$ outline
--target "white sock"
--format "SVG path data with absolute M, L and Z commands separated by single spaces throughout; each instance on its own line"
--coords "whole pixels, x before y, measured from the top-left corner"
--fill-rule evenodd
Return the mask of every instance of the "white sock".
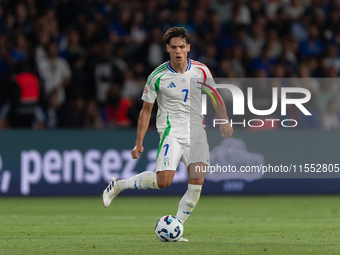
M 159 189 L 158 185 L 157 184 L 157 177 L 156 173 L 149 171 L 145 171 L 132 177 L 128 179 L 124 180 L 123 179 L 118 181 L 118 185 L 121 190 L 122 191 L 126 189 Z
M 202 189 L 202 185 L 196 185 L 188 184 L 188 189 L 180 201 L 176 217 L 184 224 L 184 223 L 190 215 L 193 210 L 195 207 L 200 197 L 201 189 Z

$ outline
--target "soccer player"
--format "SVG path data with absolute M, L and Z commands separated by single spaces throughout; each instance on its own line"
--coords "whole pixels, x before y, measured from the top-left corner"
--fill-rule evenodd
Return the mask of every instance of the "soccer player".
M 156 166 L 156 172 L 145 171 L 129 179 L 124 180 L 116 177 L 112 179 L 108 186 L 103 192 L 103 207 L 108 207 L 113 199 L 122 191 L 126 189 L 160 189 L 168 187 L 172 182 L 175 172 L 180 160 L 186 165 L 189 174 L 188 189 L 179 203 L 176 217 L 184 224 L 198 202 L 204 180 L 204 172 L 195 172 L 196 166 L 200 169 L 209 165 L 209 149 L 201 111 L 201 90 L 192 85 L 191 78 L 212 78 L 209 70 L 204 64 L 187 58 L 187 54 L 190 50 L 189 35 L 184 27 L 172 27 L 164 35 L 163 40 L 170 55 L 170 61 L 162 64 L 153 71 L 148 78 L 142 98 L 144 102 L 138 121 L 136 142 L 131 154 L 134 159 L 139 158 L 143 152 L 143 140 L 149 125 L 152 108 L 157 98 L 158 109 L 156 126 L 161 138 L 157 153 Z M 219 97 L 220 103 L 213 106 L 221 119 L 228 119 L 224 102 Z M 233 129 L 228 123 L 219 126 L 222 136 L 226 138 L 231 137 Z M 182 237 L 179 241 L 189 241 Z

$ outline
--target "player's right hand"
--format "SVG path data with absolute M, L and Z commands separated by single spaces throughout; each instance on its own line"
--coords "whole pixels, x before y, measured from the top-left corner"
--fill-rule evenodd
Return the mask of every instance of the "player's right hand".
M 133 159 L 140 158 L 140 157 L 142 154 L 144 150 L 144 147 L 141 145 L 136 145 L 131 152 L 131 155 Z

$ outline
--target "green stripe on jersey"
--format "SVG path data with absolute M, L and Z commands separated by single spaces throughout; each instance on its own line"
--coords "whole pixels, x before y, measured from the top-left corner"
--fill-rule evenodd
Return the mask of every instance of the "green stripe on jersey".
M 161 72 L 165 71 L 167 69 L 166 64 L 165 66 L 154 72 L 150 75 L 148 81 L 147 82 L 148 86 L 150 84 L 152 79 L 153 79 L 155 75 L 159 74 Z
M 154 73 L 159 71 L 159 70 L 164 68 L 165 66 L 166 68 L 166 63 L 163 64 L 158 67 L 151 73 L 149 77 L 151 77 Z M 148 79 L 149 81 L 149 78 Z
M 167 65 L 162 65 L 158 67 L 149 75 L 149 76 L 147 80 L 148 84 L 149 83 L 152 76 L 161 69 L 165 68 L 163 67 Z
M 160 81 L 162 77 L 165 73 L 163 74 L 156 80 L 155 85 L 155 92 L 158 93 Z
M 167 114 L 167 124 L 169 126 L 165 129 L 162 139 L 158 148 L 156 159 L 157 159 L 162 147 L 164 141 L 166 137 L 167 136 L 169 135 L 171 127 L 170 122 Z

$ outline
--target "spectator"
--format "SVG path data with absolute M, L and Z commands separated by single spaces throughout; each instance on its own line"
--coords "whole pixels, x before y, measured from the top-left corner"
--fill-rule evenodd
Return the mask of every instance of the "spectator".
M 125 81 L 123 87 L 122 93 L 122 97 L 130 98 L 131 99 L 136 98 L 140 96 L 143 90 L 143 88 L 145 84 L 141 84 L 135 79 L 135 75 L 133 71 L 134 70 L 126 70 L 125 73 Z
M 113 21 L 111 24 L 110 28 L 111 36 L 110 34 L 111 42 L 114 43 L 125 42 L 129 42 L 130 40 L 130 27 L 131 13 L 130 9 L 122 9 L 119 15 L 119 20 L 117 21 Z
M 187 12 L 183 10 L 180 10 L 176 13 L 175 18 L 175 26 L 180 27 L 184 27 L 190 35 L 191 34 L 195 32 L 195 28 L 188 22 L 188 17 Z
M 332 44 L 329 44 L 327 48 L 327 56 L 325 61 L 325 65 L 327 68 L 334 67 L 338 74 L 340 71 L 340 58 L 338 54 L 338 50 L 336 46 Z
M 49 34 L 46 32 L 40 32 L 38 35 L 38 44 L 36 48 L 35 49 L 35 59 L 36 63 L 39 63 L 47 60 L 47 54 L 46 50 L 48 45 L 50 44 L 51 40 L 50 34 Z
M 327 20 L 325 25 L 326 29 L 326 36 L 327 40 L 332 41 L 333 41 L 336 34 L 339 33 L 340 29 L 340 25 L 339 21 L 340 17 L 339 10 L 335 8 L 333 8 L 330 10 L 330 14 Z
M 138 60 L 141 61 L 146 62 L 147 72 L 148 73 L 152 72 L 156 67 L 162 63 L 164 63 L 166 58 L 165 57 L 166 53 L 165 52 L 165 48 L 162 41 L 162 32 L 159 28 L 155 28 L 150 31 L 150 36 L 146 42 L 141 47 L 139 51 L 139 56 Z
M 324 46 L 322 42 L 319 38 L 319 34 L 318 29 L 315 25 L 311 25 L 309 29 L 309 35 L 307 40 L 300 43 L 300 55 L 304 57 L 316 57 L 323 53 L 324 49 Z
M 315 95 L 317 95 L 320 89 L 319 86 L 320 86 L 318 80 L 314 78 L 311 77 L 311 72 L 309 66 L 305 64 L 301 64 L 299 67 L 299 76 L 302 78 L 298 86 L 301 87 L 308 89 L 309 91 Z
M 64 106 L 61 111 L 61 116 L 59 120 L 61 129 L 62 128 L 84 128 L 85 126 L 85 101 L 82 97 L 76 96 L 76 97 L 69 100 L 67 102 Z
M 144 15 L 142 11 L 137 11 L 134 16 L 133 21 L 131 28 L 131 37 L 132 41 L 136 44 L 143 44 L 147 36 L 145 29 L 143 29 L 144 17 Z
M 259 57 L 260 54 L 263 47 L 265 43 L 265 40 L 262 26 L 258 23 L 256 23 L 252 25 L 252 36 L 248 38 L 247 39 L 247 47 L 249 50 L 249 54 L 251 58 L 255 58 Z
M 336 101 L 332 100 L 328 102 L 326 110 L 322 115 L 321 120 L 322 118 L 322 126 L 323 130 L 339 130 L 340 128 L 340 124 L 339 115 L 337 112 L 337 108 Z
M 261 1 L 262 0 L 252 0 L 254 1 L 250 1 L 250 5 L 251 17 L 252 22 L 258 22 L 264 19 L 266 14 L 265 9 Z
M 46 96 L 50 94 L 55 88 L 58 93 L 58 99 L 60 104 L 64 103 L 65 99 L 65 88 L 70 84 L 71 78 L 71 71 L 67 62 L 58 56 L 58 49 L 56 43 L 53 42 L 48 45 L 47 50 L 47 59 L 38 63 L 39 71 L 44 85 L 43 89 Z
M 275 59 L 280 55 L 282 51 L 282 47 L 280 41 L 279 43 L 278 36 L 276 30 L 272 29 L 268 32 L 267 40 L 269 53 L 269 58 L 274 59 Z
M 110 87 L 112 83 L 114 83 L 121 87 L 124 79 L 122 74 L 118 67 L 112 62 L 111 56 L 112 52 L 110 44 L 104 42 L 101 46 L 100 62 L 96 63 L 94 74 L 95 72 L 96 94 L 96 98 L 100 105 L 104 106 L 107 101 L 108 92 Z
M 336 95 L 334 89 L 335 91 L 334 85 L 336 84 L 326 82 L 320 85 L 320 91 L 317 95 L 317 106 L 318 110 L 322 112 L 326 110 L 328 106 L 330 101 L 336 100 Z
M 54 129 L 59 127 L 60 125 L 60 120 L 61 118 L 60 113 L 61 115 L 60 109 L 60 105 L 58 97 L 58 91 L 55 89 L 48 95 L 47 100 L 47 108 L 45 113 L 46 119 L 46 127 L 49 129 Z
M 19 2 L 16 6 L 16 11 L 15 9 L 16 17 L 16 24 L 14 24 L 18 27 L 21 27 L 23 33 L 27 36 L 31 33 L 32 29 L 32 26 L 28 16 L 28 13 L 27 8 L 24 2 Z
M 306 14 L 299 18 L 299 20 L 293 21 L 293 23 L 291 25 L 290 30 L 294 37 L 295 38 L 300 42 L 307 40 L 308 36 L 308 29 L 310 22 L 310 16 Z
M 108 92 L 108 101 L 106 105 L 105 106 L 105 120 L 106 124 L 110 127 L 127 127 L 131 126 L 131 121 L 129 117 L 128 116 L 129 110 L 131 106 L 131 100 L 127 98 L 121 97 L 121 91 L 120 86 L 113 84 L 110 88 Z
M 286 13 L 283 8 L 279 8 L 277 11 L 275 19 L 270 21 L 268 25 L 268 28 L 273 29 L 275 29 L 279 35 L 284 36 L 289 35 L 290 31 L 291 23 Z
M 288 16 L 291 20 L 295 20 L 299 18 L 304 12 L 304 7 L 302 5 L 300 0 L 291 0 L 291 5 L 286 8 L 286 11 Z
M 68 32 L 66 45 L 67 43 L 66 49 L 62 52 L 61 53 L 62 56 L 67 59 L 72 58 L 73 55 L 85 55 L 85 51 L 83 47 L 80 44 L 80 37 L 79 32 L 75 29 L 70 29 Z
M 8 126 L 14 128 L 31 128 L 35 127 L 40 129 L 44 127 L 44 115 L 38 103 L 40 91 L 40 85 L 38 77 L 31 71 L 29 65 L 25 62 L 18 62 L 15 66 L 15 75 L 11 83 L 11 91 L 9 99 L 6 103 L 1 110 L 0 119 L 0 126 L 4 127 Z
M 264 71 L 266 75 L 266 77 L 269 77 L 271 71 L 271 67 L 274 61 L 269 58 L 269 52 L 268 47 L 266 44 L 263 48 L 259 57 L 253 59 L 251 63 L 251 70 L 256 73 L 258 71 Z
M 246 71 L 244 67 L 245 66 L 244 63 L 246 58 L 245 54 L 242 50 L 238 45 L 235 45 L 233 51 L 233 55 L 231 60 L 231 64 L 236 73 L 236 76 L 240 78 L 242 78 L 246 77 Z
M 96 101 L 93 99 L 91 99 L 87 104 L 86 108 L 85 117 L 85 127 L 89 129 L 101 129 L 104 127 L 98 107 Z
M 210 44 L 206 46 L 205 50 L 205 54 L 201 56 L 198 60 L 203 63 L 205 63 L 205 65 L 209 66 L 210 69 L 212 69 L 212 71 L 216 72 L 218 65 L 218 63 L 216 59 L 217 57 L 217 50 L 215 46 L 216 45 Z
M 237 9 L 238 9 L 238 13 L 240 21 L 241 24 L 246 25 L 250 25 L 252 21 L 251 18 L 250 11 L 248 7 L 245 2 L 247 2 L 244 0 L 235 0 L 234 3 L 234 8 Z
M 297 60 L 295 56 L 295 50 L 294 43 L 292 40 L 286 39 L 283 42 L 283 46 L 281 55 L 278 57 L 277 62 L 283 66 L 285 70 L 285 76 L 287 77 L 291 77 L 296 75 L 297 73 Z
M 126 60 L 125 61 L 126 55 L 126 46 L 124 43 L 120 43 L 116 45 L 113 60 L 112 58 L 113 64 L 114 64 L 120 69 L 121 73 L 124 73 L 128 66 Z
M 15 47 L 11 49 L 10 54 L 12 59 L 16 62 L 23 61 L 27 60 L 28 54 L 28 43 L 25 36 L 21 34 L 19 34 L 15 39 Z
M 10 77 L 11 77 L 12 59 L 9 52 L 9 43 L 7 38 L 4 34 L 0 34 L 0 85 L 0 96 L 0 100 L 2 97 L 1 101 L 5 100 L 4 95 L 5 97 L 5 90 L 8 89 Z
M 67 99 L 76 97 L 77 96 L 81 97 L 84 99 L 88 99 L 93 97 L 94 86 L 91 83 L 91 79 L 89 73 L 85 70 L 86 58 L 82 55 L 73 55 L 71 59 L 70 59 L 72 74 L 72 79 L 69 86 L 65 88 L 66 93 L 66 97 Z
M 226 23 L 232 19 L 232 11 L 231 13 L 233 3 L 231 2 L 233 1 L 223 0 L 213 0 L 212 3 L 212 9 L 218 13 L 222 22 L 225 23 Z

